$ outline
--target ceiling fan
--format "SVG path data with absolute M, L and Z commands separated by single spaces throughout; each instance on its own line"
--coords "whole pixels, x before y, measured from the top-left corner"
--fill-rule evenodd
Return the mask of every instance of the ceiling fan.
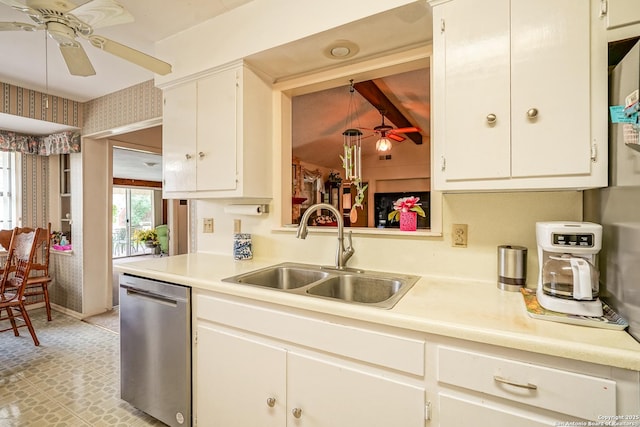
M 376 134 L 380 136 L 380 138 L 388 138 L 400 142 L 406 139 L 402 134 L 417 132 L 421 132 L 421 128 L 413 127 L 395 128 L 385 123 L 385 113 L 383 110 L 379 110 L 382 118 L 382 123 L 372 129 L 364 128 L 359 129 L 364 129 L 373 130 L 374 134 L 368 136 L 372 136 Z
M 171 65 L 154 57 L 101 36 L 93 34 L 93 29 L 133 22 L 135 18 L 115 0 L 23 0 L 0 0 L 0 2 L 26 14 L 34 21 L 36 25 L 18 22 L 0 22 L 0 31 L 30 31 L 45 30 L 49 36 L 57 42 L 62 55 L 71 74 L 79 76 L 90 76 L 96 73 L 84 49 L 77 39 L 78 36 L 87 40 L 93 46 L 161 75 L 171 73 Z

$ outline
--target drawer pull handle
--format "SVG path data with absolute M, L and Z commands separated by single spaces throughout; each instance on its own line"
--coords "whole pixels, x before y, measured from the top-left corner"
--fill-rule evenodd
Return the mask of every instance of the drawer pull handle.
M 266 402 L 267 402 L 268 407 L 274 407 L 276 402 L 276 399 L 272 397 L 271 397 L 269 398 L 268 398 Z
M 517 383 L 504 378 L 500 376 L 495 375 L 494 378 L 495 381 L 501 383 L 511 385 L 516 387 L 523 388 L 531 390 L 535 390 L 537 389 L 537 385 L 529 383 L 523 384 L 525 383 Z

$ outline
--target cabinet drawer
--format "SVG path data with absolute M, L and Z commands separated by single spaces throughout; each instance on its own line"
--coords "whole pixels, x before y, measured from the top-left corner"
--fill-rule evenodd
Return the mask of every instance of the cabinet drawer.
M 541 408 L 589 420 L 597 420 L 599 416 L 616 414 L 616 381 L 530 364 L 447 347 L 438 347 L 438 382 L 444 383 L 496 396 Z
M 425 369 L 425 341 L 337 323 L 333 321 L 309 317 L 241 302 L 231 301 L 206 295 L 197 295 L 196 300 L 198 318 L 296 344 L 374 364 L 423 377 Z

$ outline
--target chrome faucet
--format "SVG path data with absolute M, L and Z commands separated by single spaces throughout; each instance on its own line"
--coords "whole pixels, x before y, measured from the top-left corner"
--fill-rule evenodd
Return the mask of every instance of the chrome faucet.
M 354 253 L 354 250 L 352 246 L 351 231 L 347 233 L 348 245 L 345 249 L 344 240 L 344 222 L 341 213 L 332 205 L 324 203 L 311 205 L 304 213 L 300 221 L 300 224 L 297 231 L 296 237 L 302 239 L 306 238 L 308 231 L 307 223 L 310 215 L 318 209 L 325 209 L 330 211 L 335 214 L 338 225 L 338 245 L 336 253 L 336 268 L 340 270 L 346 269 L 346 263 Z

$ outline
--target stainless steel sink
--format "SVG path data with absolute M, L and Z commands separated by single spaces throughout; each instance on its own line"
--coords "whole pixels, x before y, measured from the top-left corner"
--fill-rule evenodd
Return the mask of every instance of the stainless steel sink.
M 223 279 L 226 282 L 256 286 L 314 297 L 329 299 L 347 303 L 364 305 L 387 309 L 393 307 L 398 301 L 418 280 L 419 276 L 402 275 L 380 272 L 358 272 L 338 270 L 330 267 L 324 267 L 313 265 L 290 263 L 283 263 L 262 269 Z
M 329 273 L 316 269 L 311 269 L 298 265 L 284 264 L 270 267 L 225 279 L 223 281 L 266 287 L 284 290 L 300 288 L 327 277 Z

